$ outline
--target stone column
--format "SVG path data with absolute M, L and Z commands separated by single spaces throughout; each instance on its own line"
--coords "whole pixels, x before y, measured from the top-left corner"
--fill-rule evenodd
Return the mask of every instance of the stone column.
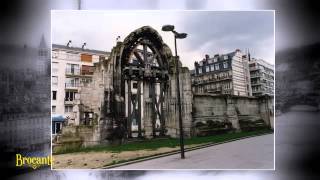
M 236 128 L 236 131 L 240 131 L 240 126 L 238 117 L 235 107 L 232 97 L 226 97 L 227 112 L 227 116 L 228 122 L 229 120 L 232 124 L 232 126 L 235 130 Z
M 144 126 L 145 134 L 144 134 L 146 138 L 151 138 L 152 136 L 152 100 L 150 97 L 150 83 L 146 81 L 144 81 L 143 86 L 143 103 L 144 107 L 143 114 L 143 122 Z
M 269 107 L 273 105 L 269 104 L 270 98 L 269 96 L 263 96 L 265 97 L 261 97 L 260 102 L 260 108 L 259 106 L 261 118 L 263 119 L 266 124 L 266 125 L 270 127 L 271 126 L 270 121 L 271 117 L 270 119 L 270 109 L 273 107 Z

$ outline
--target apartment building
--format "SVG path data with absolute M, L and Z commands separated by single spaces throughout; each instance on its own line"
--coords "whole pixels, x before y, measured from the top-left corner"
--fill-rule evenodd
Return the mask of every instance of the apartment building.
M 94 69 L 94 64 L 109 57 L 109 53 L 102 51 L 87 49 L 85 43 L 80 47 L 75 47 L 71 46 L 71 41 L 66 45 L 52 44 L 52 66 L 51 75 L 52 91 L 51 93 L 53 121 L 59 117 L 63 117 L 64 121 L 68 124 L 72 124 L 79 125 L 80 121 L 79 105 L 80 101 L 79 92 L 81 91 L 81 87 L 88 85 L 92 81 L 92 77 Z M 53 133 L 58 133 L 62 126 L 62 121 L 60 120 L 55 121 L 57 122 L 53 122 Z
M 234 51 L 226 54 L 217 54 L 211 57 L 207 54 L 204 59 L 194 64 L 195 69 L 191 72 L 192 82 L 192 91 L 195 93 L 203 93 L 222 94 L 226 94 L 244 96 L 252 96 L 252 93 L 250 81 L 250 75 L 248 61 L 248 56 L 242 52 L 238 48 Z
M 250 59 L 249 64 L 250 73 L 252 90 L 253 96 L 261 96 L 266 95 L 273 96 L 274 94 L 274 65 L 271 64 L 261 59 L 257 59 L 254 58 Z

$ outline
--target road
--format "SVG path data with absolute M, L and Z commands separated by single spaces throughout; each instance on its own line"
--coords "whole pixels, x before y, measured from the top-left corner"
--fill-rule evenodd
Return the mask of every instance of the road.
M 180 154 L 177 154 L 155 159 L 145 161 L 137 163 L 127 165 L 115 168 L 116 169 L 274 169 L 274 134 L 270 134 L 261 136 L 249 138 L 232 142 L 209 147 L 197 150 L 191 151 L 185 153 L 186 159 L 180 159 Z

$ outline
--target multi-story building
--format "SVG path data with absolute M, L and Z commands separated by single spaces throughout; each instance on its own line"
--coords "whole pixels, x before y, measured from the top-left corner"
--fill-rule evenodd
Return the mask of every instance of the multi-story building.
M 79 93 L 82 87 L 88 84 L 92 79 L 94 64 L 108 57 L 109 53 L 102 51 L 94 50 L 85 48 L 86 43 L 81 47 L 72 47 L 70 42 L 66 45 L 52 44 L 52 69 L 51 73 L 52 93 L 52 111 L 53 117 L 62 117 L 66 120 L 68 124 L 72 124 L 79 125 L 80 121 L 79 104 Z M 58 132 L 62 126 L 62 122 L 58 121 L 53 123 L 53 133 Z
M 250 82 L 250 77 L 247 54 L 242 53 L 238 48 L 233 52 L 221 55 L 217 54 L 212 58 L 207 55 L 204 59 L 199 62 L 195 62 L 195 69 L 191 72 L 192 78 L 192 89 L 194 93 L 202 93 L 223 94 L 227 94 L 243 96 L 251 96 L 252 94 Z
M 250 73 L 252 90 L 253 96 L 257 96 L 268 95 L 273 96 L 274 94 L 274 65 L 270 64 L 265 61 L 261 59 L 257 59 L 254 58 L 250 59 L 249 64 Z
M 0 102 L 0 146 L 10 152 L 43 152 L 46 154 L 50 154 L 51 145 L 50 144 L 50 135 L 47 133 L 50 132 L 50 114 L 48 113 L 49 107 L 46 106 L 49 104 L 48 92 L 50 92 L 50 86 L 48 72 L 48 67 L 50 67 L 50 56 L 47 55 L 51 53 L 50 52 L 45 41 L 44 36 L 42 36 L 39 46 L 37 48 L 25 45 L 23 46 L 16 45 L 12 46 L 4 46 L 5 49 L 10 47 L 10 50 L 5 50 L 2 57 L 5 62 L 11 62 L 10 66 L 5 68 L 3 67 L 0 68 L 0 91 L 1 95 Z

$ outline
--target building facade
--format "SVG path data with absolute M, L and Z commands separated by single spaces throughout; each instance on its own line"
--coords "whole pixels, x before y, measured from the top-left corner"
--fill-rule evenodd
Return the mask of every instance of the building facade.
M 85 48 L 85 43 L 82 48 L 76 47 L 72 47 L 68 42 L 68 45 L 62 45 L 52 44 L 52 70 L 51 76 L 52 90 L 51 94 L 52 108 L 52 113 L 53 117 L 58 117 L 63 116 L 67 124 L 72 124 L 79 125 L 80 121 L 79 102 L 80 104 L 79 98 L 80 99 L 79 95 L 81 88 L 85 86 L 92 81 L 92 77 L 94 68 L 94 63 L 98 63 L 98 62 L 107 58 L 108 54 L 107 52 L 88 49 Z M 62 129 L 59 124 L 59 129 Z M 55 129 L 53 132 L 57 132 Z
M 50 144 L 50 125 L 50 113 L 47 112 L 50 110 L 50 98 L 48 98 L 48 94 L 50 91 L 50 80 L 49 76 L 50 58 L 50 51 L 46 43 L 44 36 L 42 36 L 39 46 L 35 47 L 25 45 L 23 46 L 16 45 L 12 46 L 5 46 L 1 53 L 3 61 L 13 63 L 8 67 L 0 67 L 0 91 L 1 95 L 0 102 L 0 146 L 10 152 L 42 152 L 46 154 L 50 154 L 51 145 Z
M 259 59 L 251 58 L 249 62 L 250 75 L 251 79 L 252 92 L 253 96 L 261 96 L 265 95 L 274 96 L 274 65 L 270 64 L 265 61 L 261 59 Z
M 192 74 L 192 92 L 197 93 L 226 94 L 244 96 L 251 96 L 252 94 L 248 61 L 248 56 L 238 49 L 233 52 L 221 55 L 217 54 L 212 58 L 207 55 L 204 59 L 199 62 L 195 62 L 195 68 Z

